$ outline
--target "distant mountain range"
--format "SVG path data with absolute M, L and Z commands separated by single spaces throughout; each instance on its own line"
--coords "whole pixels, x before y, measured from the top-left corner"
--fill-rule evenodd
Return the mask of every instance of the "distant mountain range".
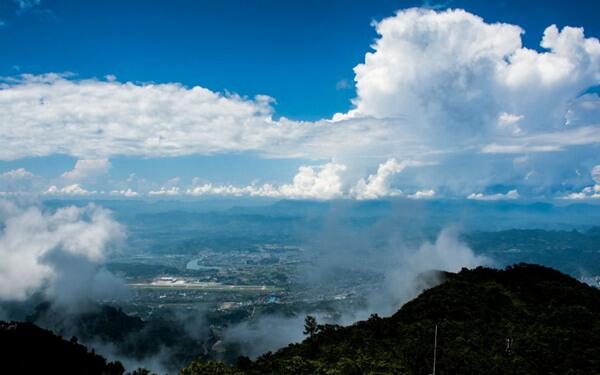
M 72 205 L 85 205 L 92 202 L 114 211 L 118 220 L 126 223 L 135 218 L 157 215 L 163 220 L 178 220 L 178 216 L 218 220 L 227 217 L 239 217 L 288 218 L 312 219 L 322 217 L 371 218 L 390 216 L 410 218 L 407 223 L 413 222 L 415 218 L 427 218 L 427 226 L 435 228 L 449 224 L 460 224 L 469 230 L 481 230 L 492 231 L 518 228 L 561 229 L 590 228 L 600 222 L 600 204 L 592 202 L 511 200 L 499 201 L 482 201 L 463 199 L 438 199 L 426 200 L 390 199 L 358 201 L 354 200 L 337 200 L 325 201 L 254 199 L 231 198 L 226 199 L 175 200 L 45 200 L 44 206 L 54 208 Z

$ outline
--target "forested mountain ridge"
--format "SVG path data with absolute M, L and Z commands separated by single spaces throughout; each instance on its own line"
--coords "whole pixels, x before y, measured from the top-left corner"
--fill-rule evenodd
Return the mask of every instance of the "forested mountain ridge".
M 229 367 L 217 362 L 192 362 L 181 374 L 191 374 L 428 374 L 432 373 L 434 354 L 434 329 L 438 326 L 436 365 L 436 374 L 596 374 L 600 366 L 600 291 L 552 269 L 535 265 L 519 264 L 502 270 L 483 268 L 462 271 L 456 274 L 448 274 L 445 282 L 424 292 L 420 296 L 406 304 L 391 317 L 383 318 L 374 315 L 369 319 L 347 327 L 319 325 L 316 333 L 301 343 L 289 345 L 275 353 L 267 353 L 253 361 L 241 357 L 236 366 Z
M 110 375 L 122 375 L 125 370 L 120 362 L 108 362 L 103 358 L 79 344 L 74 337 L 69 341 L 63 339 L 50 331 L 42 329 L 30 323 L 16 322 L 0 322 L 0 373 L 7 374 L 37 374 L 35 373 L 74 375 L 93 375 L 97 374 Z

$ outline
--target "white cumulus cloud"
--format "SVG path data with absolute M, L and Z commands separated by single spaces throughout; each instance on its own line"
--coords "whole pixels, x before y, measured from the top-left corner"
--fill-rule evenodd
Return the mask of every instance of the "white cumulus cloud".
M 600 184 L 595 184 L 597 185 L 590 186 L 583 188 L 580 192 L 576 192 L 570 193 L 564 196 L 560 197 L 560 199 L 571 200 L 579 200 L 596 199 L 600 199 Z
M 597 38 L 585 38 L 582 28 L 565 27 L 561 31 L 554 25 L 547 27 L 541 45 L 547 52 L 540 52 L 522 47 L 521 35 L 524 31 L 518 26 L 501 23 L 489 24 L 479 17 L 463 10 L 436 11 L 420 9 L 403 10 L 375 25 L 380 36 L 373 46 L 374 52 L 367 53 L 364 63 L 355 67 L 357 96 L 354 100 L 355 108 L 346 115 L 340 114 L 337 118 L 363 116 L 404 118 L 411 127 L 409 131 L 432 135 L 437 134 L 436 141 L 443 144 L 459 139 L 464 142 L 480 137 L 482 141 L 501 133 L 506 124 L 518 124 L 523 132 L 544 131 L 559 129 L 563 126 L 572 101 L 586 88 L 600 83 L 600 44 Z
M 62 174 L 62 176 L 65 180 L 78 182 L 93 181 L 99 177 L 107 174 L 110 167 L 110 162 L 106 159 L 78 159 L 73 169 Z
M 341 198 L 344 194 L 341 173 L 346 170 L 346 166 L 335 162 L 331 162 L 320 166 L 301 166 L 291 183 L 277 186 L 271 184 L 253 185 L 238 187 L 231 185 L 215 185 L 208 183 L 196 186 L 187 190 L 186 194 L 194 196 L 210 195 L 255 196 L 259 196 L 275 198 L 308 199 L 324 200 L 328 199 Z
M 128 198 L 138 197 L 139 195 L 139 193 L 135 191 L 134 191 L 130 188 L 128 188 L 124 190 L 112 190 L 110 193 L 111 196 L 120 196 Z
M 600 199 L 600 165 L 595 165 L 592 169 L 590 173 L 592 179 L 595 183 L 594 185 L 585 187 L 579 192 L 575 192 L 559 197 L 560 199 L 571 200 L 581 200 L 596 199 Z
M 364 179 L 360 179 L 353 188 L 344 182 L 344 173 L 347 169 L 346 165 L 334 162 L 327 163 L 319 166 L 301 166 L 291 183 L 277 185 L 268 183 L 260 185 L 254 184 L 246 186 L 220 185 L 209 183 L 198 184 L 187 189 L 185 193 L 191 196 L 218 195 L 229 196 L 256 196 L 287 199 L 307 199 L 324 200 L 340 198 L 375 199 L 403 195 L 400 191 L 392 187 L 392 177 L 408 167 L 417 167 L 432 164 L 419 161 L 403 161 L 399 162 L 395 159 L 390 159 L 379 165 L 377 172 Z M 434 190 L 428 189 L 418 191 L 405 197 L 412 199 L 432 198 L 435 194 Z
M 391 196 L 398 196 L 402 194 L 401 190 L 391 189 L 392 177 L 402 172 L 405 168 L 426 165 L 426 163 L 410 160 L 398 162 L 395 158 L 392 158 L 379 165 L 376 173 L 370 175 L 365 179 L 360 179 L 353 190 L 353 195 L 358 199 L 374 199 Z
M 99 193 L 95 191 L 89 191 L 84 188 L 79 184 L 71 184 L 60 188 L 55 185 L 51 185 L 43 194 L 45 195 L 62 196 L 88 196 L 93 195 Z
M 406 196 L 410 199 L 427 199 L 435 197 L 436 192 L 432 189 L 427 189 L 429 190 L 421 190 L 416 192 L 412 194 Z
M 342 185 L 340 173 L 346 170 L 346 166 L 333 162 L 320 167 L 302 166 L 294 177 L 292 183 L 283 185 L 278 190 L 280 195 L 284 197 L 288 197 L 314 199 L 328 199 L 342 197 Z
M 512 200 L 519 199 L 520 195 L 517 190 L 513 189 L 505 193 L 488 194 L 480 193 L 473 193 L 468 196 L 467 199 L 474 200 L 489 201 L 508 200 Z
M 147 193 L 151 196 L 177 196 L 181 194 L 180 188 L 178 186 L 166 187 L 162 186 L 159 190 L 152 190 Z

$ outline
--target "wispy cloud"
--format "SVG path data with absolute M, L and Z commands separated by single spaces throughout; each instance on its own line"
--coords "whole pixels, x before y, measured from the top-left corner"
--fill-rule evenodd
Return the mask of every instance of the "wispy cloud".
M 336 82 L 336 89 L 338 90 L 342 90 L 351 89 L 353 86 L 349 80 L 347 79 L 342 79 Z

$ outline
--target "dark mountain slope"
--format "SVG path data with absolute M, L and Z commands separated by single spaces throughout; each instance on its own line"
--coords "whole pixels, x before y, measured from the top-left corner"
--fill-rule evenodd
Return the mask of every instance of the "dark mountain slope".
M 220 364 L 195 362 L 181 372 L 185 374 L 233 373 L 260 374 L 431 374 L 433 367 L 434 331 L 438 325 L 436 374 L 600 374 L 600 291 L 579 282 L 557 271 L 540 266 L 521 264 L 502 270 L 480 268 L 447 275 L 447 280 L 440 285 L 426 291 L 388 318 L 380 318 L 376 316 L 348 327 L 320 326 L 320 332 L 301 343 L 288 346 L 275 353 L 267 353 L 253 362 L 242 357 L 235 368 L 228 368 Z
M 119 362 L 107 362 L 104 358 L 89 351 L 74 340 L 67 341 L 49 331 L 40 328 L 30 323 L 0 322 L 0 373 L 7 374 L 62 374 L 93 375 L 97 374 L 110 375 L 119 375 L 124 373 L 124 367 Z
M 48 302 L 37 305 L 34 314 L 27 317 L 27 321 L 51 330 L 64 337 L 76 336 L 82 344 L 92 346 L 99 343 L 112 346 L 115 353 L 120 356 L 130 358 L 143 363 L 147 358 L 160 357 L 162 366 L 170 371 L 175 372 L 184 365 L 208 352 L 209 348 L 216 341 L 213 337 L 210 328 L 205 325 L 203 321 L 173 317 L 168 319 L 159 317 L 145 321 L 137 317 L 128 315 L 119 308 L 107 305 L 101 305 L 91 306 L 89 310 L 84 312 L 69 314 L 62 310 L 53 308 Z M 161 350 L 170 354 L 160 356 Z M 188 322 L 188 326 L 184 326 L 184 322 Z

